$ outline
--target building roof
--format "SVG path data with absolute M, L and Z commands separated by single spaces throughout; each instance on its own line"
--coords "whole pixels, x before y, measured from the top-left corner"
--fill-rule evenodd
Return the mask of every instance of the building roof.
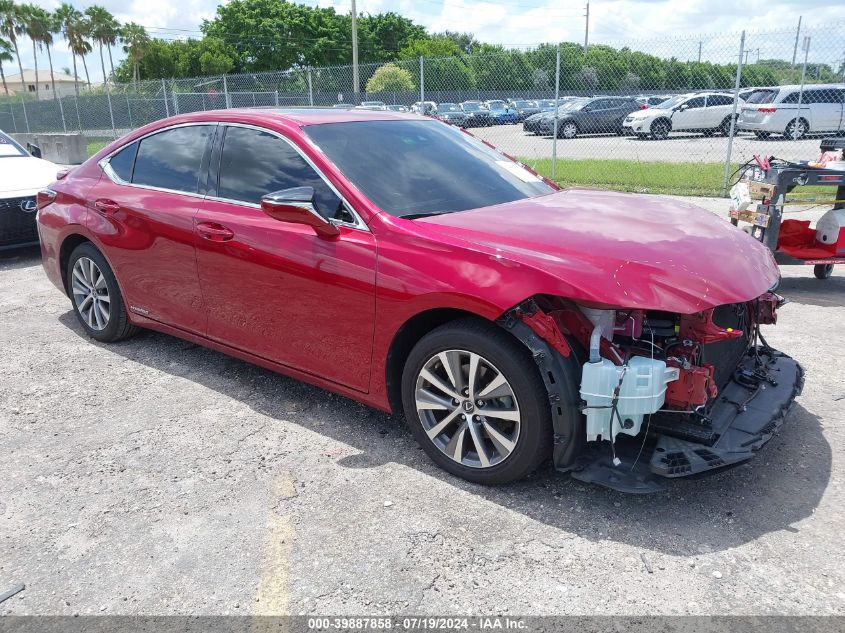
M 60 72 L 54 70 L 53 77 L 57 83 L 74 83 L 74 78 L 70 75 Z M 23 68 L 23 83 L 35 83 L 35 73 L 34 69 Z M 51 81 L 51 77 L 49 67 L 45 68 L 39 68 L 38 77 L 39 83 Z M 21 73 L 6 74 L 6 79 L 7 83 L 21 83 Z M 85 83 L 85 79 L 76 79 L 80 83 Z

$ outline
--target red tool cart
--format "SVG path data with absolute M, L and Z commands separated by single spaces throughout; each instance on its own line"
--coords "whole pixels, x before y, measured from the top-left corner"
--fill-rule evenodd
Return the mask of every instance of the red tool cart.
M 840 155 L 825 163 L 795 163 L 757 157 L 739 170 L 740 178 L 731 191 L 732 205 L 730 213 L 731 221 L 735 226 L 742 222 L 749 223 L 748 232 L 765 244 L 774 252 L 776 261 L 782 265 L 813 265 L 816 278 L 825 279 L 831 276 L 835 264 L 845 264 L 845 163 Z M 786 198 L 797 186 L 837 186 L 835 198 L 826 202 L 833 205 L 812 228 L 809 220 L 784 219 L 784 206 L 788 203 Z M 821 151 L 830 159 L 832 153 L 841 152 L 845 149 L 845 138 L 828 138 L 821 141 Z

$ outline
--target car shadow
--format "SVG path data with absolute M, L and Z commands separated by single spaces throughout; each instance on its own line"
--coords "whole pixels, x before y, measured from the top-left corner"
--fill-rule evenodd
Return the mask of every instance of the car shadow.
M 102 347 L 133 362 L 195 382 L 245 404 L 258 413 L 274 420 L 280 430 L 292 423 L 352 447 L 359 453 L 337 459 L 339 466 L 352 469 L 373 468 L 393 461 L 561 531 L 560 540 L 578 537 L 597 542 L 608 540 L 669 554 L 689 556 L 733 548 L 775 531 L 799 531 L 794 525 L 813 514 L 826 488 L 831 474 L 831 449 L 823 434 L 819 418 L 797 403 L 781 433 L 750 463 L 705 478 L 669 480 L 667 492 L 641 496 L 629 495 L 578 482 L 547 464 L 524 481 L 500 487 L 485 487 L 452 477 L 434 465 L 414 441 L 401 418 L 382 413 L 345 398 L 180 339 L 146 330 L 134 339 Z M 59 322 L 91 344 L 97 344 L 86 336 L 71 310 L 60 316 Z
M 12 270 L 29 267 L 36 265 L 40 260 L 41 254 L 39 245 L 34 245 L 0 251 L 0 271 L 8 270 Z
M 839 266 L 834 268 L 833 276 L 823 280 L 817 279 L 813 274 L 812 267 L 805 265 L 805 276 L 799 277 L 782 277 L 777 293 L 796 303 L 826 307 L 845 307 L 845 276 L 840 272 L 845 266 Z

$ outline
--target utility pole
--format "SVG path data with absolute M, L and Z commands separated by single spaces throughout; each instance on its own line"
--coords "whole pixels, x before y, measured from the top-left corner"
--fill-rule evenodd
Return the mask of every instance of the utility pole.
M 799 39 L 801 28 L 802 16 L 799 16 L 798 26 L 796 32 L 792 61 L 792 66 L 795 66 L 798 46 Z
M 353 78 L 353 91 L 355 94 L 355 98 L 357 102 L 359 92 L 360 84 L 359 80 L 358 53 L 357 15 L 356 4 L 356 0 L 351 0 L 352 41 Z
M 700 39 L 698 49 L 698 57 L 697 59 L 698 63 L 701 63 L 702 49 L 702 45 L 703 43 Z
M 589 23 L 590 7 L 589 0 L 587 0 L 586 6 L 585 21 L 585 28 L 584 49 L 585 54 L 588 48 L 589 36 Z

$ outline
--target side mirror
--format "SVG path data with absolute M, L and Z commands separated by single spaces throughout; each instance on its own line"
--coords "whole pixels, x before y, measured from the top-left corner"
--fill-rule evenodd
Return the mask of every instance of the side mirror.
M 32 156 L 36 158 L 42 158 L 42 152 L 39 146 L 31 143 L 27 143 L 27 147 L 26 148 L 28 153 Z
M 689 107 L 689 105 L 687 104 L 681 104 L 678 109 L 681 111 L 687 110 Z
M 265 195 L 261 200 L 261 209 L 270 217 L 278 221 L 311 226 L 318 236 L 325 238 L 336 237 L 340 233 L 339 229 L 316 211 L 314 204 L 314 188 L 306 186 L 282 190 Z

